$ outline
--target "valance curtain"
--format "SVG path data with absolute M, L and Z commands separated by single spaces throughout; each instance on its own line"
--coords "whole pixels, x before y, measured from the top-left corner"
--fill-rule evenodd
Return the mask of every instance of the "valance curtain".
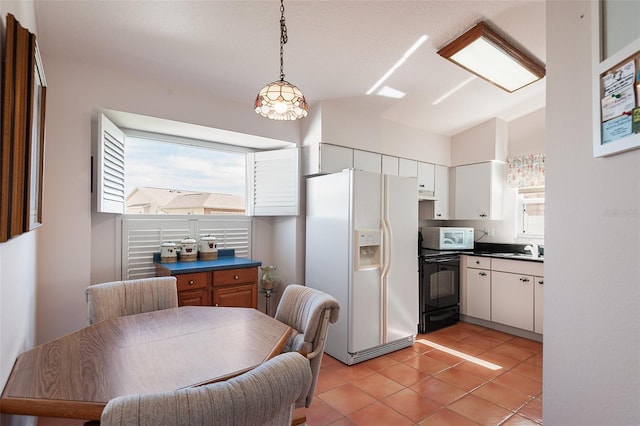
M 545 183 L 545 154 L 530 154 L 522 156 L 508 158 L 508 174 L 507 181 L 510 186 L 518 188 L 523 188 L 544 187 Z

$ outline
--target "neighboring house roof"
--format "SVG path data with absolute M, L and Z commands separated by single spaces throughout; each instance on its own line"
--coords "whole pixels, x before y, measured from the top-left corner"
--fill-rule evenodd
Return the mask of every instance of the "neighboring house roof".
M 129 201 L 141 199 L 145 201 L 135 203 L 135 204 L 152 203 L 158 205 L 165 205 L 173 200 L 176 196 L 188 193 L 195 193 L 192 191 L 186 191 L 174 189 L 147 187 L 136 187 L 127 197 L 127 204 L 130 205 Z
M 154 205 L 163 210 L 172 210 L 201 208 L 210 210 L 231 211 L 229 210 L 244 211 L 245 207 L 244 197 L 228 194 L 188 191 L 162 188 L 144 187 L 138 187 L 131 192 L 127 198 L 127 207 L 144 206 Z
M 172 199 L 170 202 L 162 206 L 163 209 L 170 209 L 193 208 L 203 207 L 203 208 L 219 210 L 244 210 L 245 206 L 243 198 L 237 195 L 213 193 L 193 193 L 189 194 L 181 194 Z

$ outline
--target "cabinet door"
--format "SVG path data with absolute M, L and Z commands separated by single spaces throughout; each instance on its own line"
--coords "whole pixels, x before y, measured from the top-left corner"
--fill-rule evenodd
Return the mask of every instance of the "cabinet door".
M 353 168 L 357 170 L 366 171 L 364 172 L 381 173 L 382 171 L 382 155 L 378 153 L 368 152 L 369 151 L 353 150 Z
M 467 277 L 466 290 L 466 299 L 467 303 L 466 310 L 466 315 L 477 318 L 483 319 L 489 321 L 491 320 L 491 271 L 482 269 L 468 268 L 466 270 Z
M 511 326 L 530 331 L 534 331 L 534 276 L 492 271 L 491 282 L 491 320 L 495 322 Z
M 211 306 L 211 291 L 208 289 L 201 289 L 197 290 L 183 291 L 178 292 L 178 306 Z
M 403 158 L 399 158 L 399 176 L 408 177 L 416 177 L 417 179 L 418 173 L 418 168 L 417 166 L 418 162 L 414 160 L 411 160 Z
M 213 302 L 214 306 L 229 307 L 240 307 L 257 308 L 257 286 L 254 284 L 245 284 L 247 285 L 228 286 L 226 287 L 214 288 L 213 295 Z
M 399 161 L 398 157 L 391 156 L 387 155 L 382 155 L 382 173 L 384 174 L 398 176 L 399 174 Z
M 445 166 L 435 165 L 435 188 L 434 195 L 436 199 L 434 202 L 434 219 L 449 219 L 449 168 Z
M 353 149 L 332 145 L 324 144 L 320 144 L 319 172 L 323 174 L 339 172 L 345 169 L 353 168 Z
M 502 164 L 490 162 L 455 167 L 455 219 L 487 219 L 500 220 L 502 215 L 502 188 L 504 183 L 503 168 Z
M 418 191 L 421 194 L 432 196 L 435 192 L 435 165 L 430 163 L 418 162 L 417 167 Z
M 534 332 L 536 333 L 543 334 L 543 306 L 544 278 L 540 276 L 534 276 Z

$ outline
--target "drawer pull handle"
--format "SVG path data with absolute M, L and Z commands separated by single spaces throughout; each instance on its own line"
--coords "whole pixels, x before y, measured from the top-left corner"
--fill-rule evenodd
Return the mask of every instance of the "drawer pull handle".
M 539 286 L 540 285 L 543 285 L 544 284 L 543 280 L 542 280 L 538 281 Z
M 531 281 L 527 278 L 521 277 L 520 280 L 521 282 L 525 283 Z
M 484 272 L 480 272 L 479 275 L 482 276 L 487 276 L 487 273 Z
M 195 284 L 194 280 L 189 280 L 188 285 L 194 285 Z
M 479 260 L 478 260 L 476 260 L 476 264 L 478 264 L 479 266 L 480 262 Z
M 238 275 L 234 275 L 234 280 L 239 280 L 239 276 Z

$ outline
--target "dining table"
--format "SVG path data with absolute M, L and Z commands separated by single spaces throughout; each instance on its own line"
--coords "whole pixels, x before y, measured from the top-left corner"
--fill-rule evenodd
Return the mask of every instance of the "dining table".
M 253 369 L 281 352 L 292 331 L 289 326 L 253 308 L 185 306 L 103 320 L 19 354 L 0 399 L 0 413 L 93 420 L 99 420 L 106 403 L 117 396 L 177 390 L 225 380 Z

